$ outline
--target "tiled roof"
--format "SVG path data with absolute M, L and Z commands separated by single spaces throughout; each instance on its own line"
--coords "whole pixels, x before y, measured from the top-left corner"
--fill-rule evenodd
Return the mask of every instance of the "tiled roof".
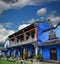
M 38 46 L 46 46 L 51 45 L 60 44 L 60 39 L 59 38 L 57 39 L 48 40 L 44 42 L 41 42 L 43 43 Z

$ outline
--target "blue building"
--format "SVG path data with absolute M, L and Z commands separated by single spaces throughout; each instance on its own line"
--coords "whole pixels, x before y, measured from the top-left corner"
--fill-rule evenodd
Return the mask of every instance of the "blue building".
M 39 45 L 39 48 L 42 50 L 43 60 L 60 60 L 60 25 L 56 25 L 58 26 L 54 27 L 50 30 L 48 30 L 42 33 L 44 34 L 41 35 L 42 41 L 44 38 L 44 42 L 43 40 L 42 44 Z M 44 36 L 44 37 L 43 38 L 43 36 Z
M 39 21 L 35 22 L 24 28 L 20 30 L 9 36 L 8 37 L 9 44 L 8 45 L 6 48 L 7 49 L 2 51 L 5 53 L 5 57 L 7 54 L 11 54 L 9 55 L 12 56 L 24 58 L 32 58 L 36 55 L 41 54 L 43 55 L 43 60 L 60 60 L 60 52 L 59 54 L 60 48 L 60 44 L 59 46 L 60 39 L 60 35 L 59 37 L 60 33 L 60 26 L 58 25 L 55 27 L 52 26 L 50 22 L 49 24 L 48 20 L 47 22 L 45 21 Z

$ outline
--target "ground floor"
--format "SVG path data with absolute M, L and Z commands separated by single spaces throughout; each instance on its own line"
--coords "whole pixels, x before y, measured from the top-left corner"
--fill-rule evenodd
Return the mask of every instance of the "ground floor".
M 42 49 L 43 60 L 56 60 L 60 61 L 60 45 L 58 44 L 54 45 L 50 45 L 46 46 L 40 46 L 41 51 Z
M 36 55 L 34 54 L 37 54 L 37 47 L 36 47 L 32 44 L 25 44 L 27 45 L 23 45 L 14 47 L 7 48 L 6 50 L 3 50 L 4 55 L 3 53 L 4 56 L 9 55 L 12 57 L 16 57 L 27 58 L 32 58 Z
M 43 46 L 38 46 L 40 47 L 35 46 L 32 44 L 25 44 L 27 45 L 23 45 L 14 47 L 8 48 L 5 50 L 3 50 L 4 55 L 3 53 L 4 56 L 9 55 L 11 56 L 9 57 L 14 57 L 27 58 L 34 58 L 35 55 L 39 55 L 42 54 L 43 58 L 43 60 L 56 60 L 60 61 L 60 44 L 51 45 Z

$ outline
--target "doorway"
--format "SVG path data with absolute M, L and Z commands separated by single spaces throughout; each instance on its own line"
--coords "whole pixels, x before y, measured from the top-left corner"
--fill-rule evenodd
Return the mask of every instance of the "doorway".
M 56 48 L 52 48 L 51 50 L 50 48 L 50 59 L 53 60 L 57 60 L 57 53 Z
M 23 58 L 23 49 L 21 47 L 20 52 L 21 58 Z

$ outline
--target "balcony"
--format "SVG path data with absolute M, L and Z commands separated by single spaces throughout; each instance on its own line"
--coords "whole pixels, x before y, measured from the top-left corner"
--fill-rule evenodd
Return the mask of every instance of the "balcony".
M 36 34 L 38 33 L 35 32 L 35 28 L 33 31 L 30 31 L 23 34 L 17 37 L 16 37 L 15 41 L 16 40 L 15 42 L 17 43 L 15 44 L 12 42 L 11 41 L 9 47 L 13 47 L 23 45 L 28 44 L 32 44 L 37 41 Z
M 37 38 L 32 38 L 30 37 L 29 39 L 24 42 L 25 41 L 21 41 L 19 40 L 15 45 L 13 42 L 9 42 L 12 43 L 8 46 L 10 47 L 13 47 L 22 45 L 29 44 L 33 43 L 37 41 Z
M 8 47 L 14 46 L 15 45 L 13 41 L 9 41 L 9 46 Z

